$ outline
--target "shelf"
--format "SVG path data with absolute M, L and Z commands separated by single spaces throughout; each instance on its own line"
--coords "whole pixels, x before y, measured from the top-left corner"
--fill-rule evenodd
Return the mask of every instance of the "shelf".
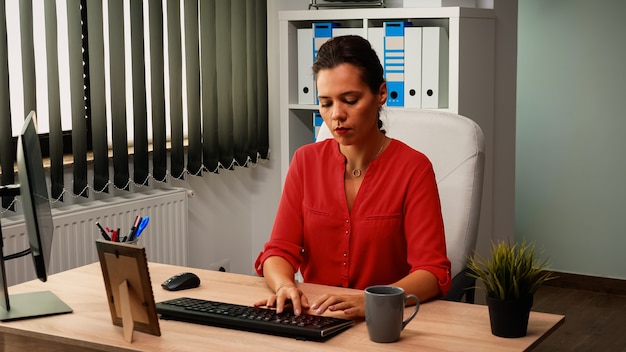
M 435 8 L 392 8 L 376 9 L 370 8 L 348 9 L 317 10 L 303 11 L 281 11 L 279 14 L 279 20 L 284 21 L 305 21 L 336 20 L 359 19 L 391 19 L 414 18 L 458 18 L 462 17 L 467 18 L 495 18 L 495 11 L 492 9 L 455 7 L 437 7 Z
M 386 21 L 400 21 L 411 22 L 411 27 L 442 27 L 447 35 L 447 59 L 442 65 L 447 68 L 446 75 L 440 76 L 447 87 L 440 87 L 445 97 L 441 110 L 460 114 L 476 120 L 481 126 L 487 137 L 487 148 L 492 142 L 494 100 L 495 30 L 495 13 L 493 9 L 450 7 L 436 8 L 370 8 L 288 11 L 280 11 L 279 16 L 279 41 L 281 45 L 279 57 L 281 70 L 280 79 L 280 125 L 281 145 L 280 149 L 281 173 L 283 181 L 293 154 L 297 148 L 313 141 L 313 113 L 319 109 L 315 104 L 302 104 L 302 99 L 299 95 L 298 36 L 301 29 L 311 29 L 314 23 L 325 22 L 332 22 L 337 24 L 339 28 L 358 34 L 377 43 L 373 36 Z M 384 110 L 403 109 L 420 109 L 416 107 L 409 108 L 384 106 Z M 304 86 L 310 93 L 313 82 L 305 82 Z M 305 101 L 312 98 L 309 94 Z

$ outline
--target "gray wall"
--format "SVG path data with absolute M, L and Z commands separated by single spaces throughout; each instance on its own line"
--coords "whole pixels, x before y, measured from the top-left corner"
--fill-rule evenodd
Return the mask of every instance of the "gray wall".
M 533 239 L 551 260 L 552 270 L 596 276 L 626 279 L 626 137 L 626 114 L 623 109 L 626 98 L 626 24 L 623 17 L 626 12 L 626 3 L 622 0 L 520 0 L 519 6 L 518 73 L 516 167 L 516 239 Z

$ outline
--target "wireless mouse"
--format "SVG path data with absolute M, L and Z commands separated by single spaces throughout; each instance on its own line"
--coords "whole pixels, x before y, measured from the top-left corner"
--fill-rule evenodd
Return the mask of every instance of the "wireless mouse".
M 190 272 L 184 272 L 175 275 L 163 282 L 161 286 L 165 289 L 171 291 L 175 291 L 189 289 L 198 287 L 200 285 L 200 281 L 199 277 L 195 274 Z

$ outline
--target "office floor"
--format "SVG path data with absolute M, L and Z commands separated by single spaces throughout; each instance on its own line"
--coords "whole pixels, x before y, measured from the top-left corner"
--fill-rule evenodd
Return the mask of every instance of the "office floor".
M 542 312 L 564 314 L 565 318 L 564 323 L 533 350 L 541 352 L 548 351 L 552 352 L 567 351 L 621 351 L 626 352 L 626 295 L 602 293 L 578 289 L 555 287 L 544 285 L 536 292 L 533 310 Z

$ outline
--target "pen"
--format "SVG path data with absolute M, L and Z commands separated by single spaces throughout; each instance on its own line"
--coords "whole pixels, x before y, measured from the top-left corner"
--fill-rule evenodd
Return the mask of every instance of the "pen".
M 132 241 L 135 236 L 135 231 L 137 231 L 137 227 L 141 222 L 141 216 L 137 215 L 135 218 L 135 222 L 134 222 L 132 227 L 131 227 L 127 237 L 129 241 Z
M 138 238 L 147 225 L 149 221 L 149 216 L 145 216 L 147 217 L 142 218 L 140 223 L 135 232 L 135 234 L 134 238 Z
M 117 230 L 113 230 L 112 232 L 111 241 L 116 242 L 118 241 L 118 234 Z
M 99 222 L 96 222 L 96 225 L 99 229 L 102 236 L 105 240 L 110 241 L 111 239 L 108 235 L 104 228 L 102 226 Z
M 129 241 L 131 241 L 135 238 L 136 232 L 136 231 L 140 223 L 141 223 L 142 217 L 138 215 L 139 216 L 136 216 L 135 220 L 127 237 L 128 242 Z

